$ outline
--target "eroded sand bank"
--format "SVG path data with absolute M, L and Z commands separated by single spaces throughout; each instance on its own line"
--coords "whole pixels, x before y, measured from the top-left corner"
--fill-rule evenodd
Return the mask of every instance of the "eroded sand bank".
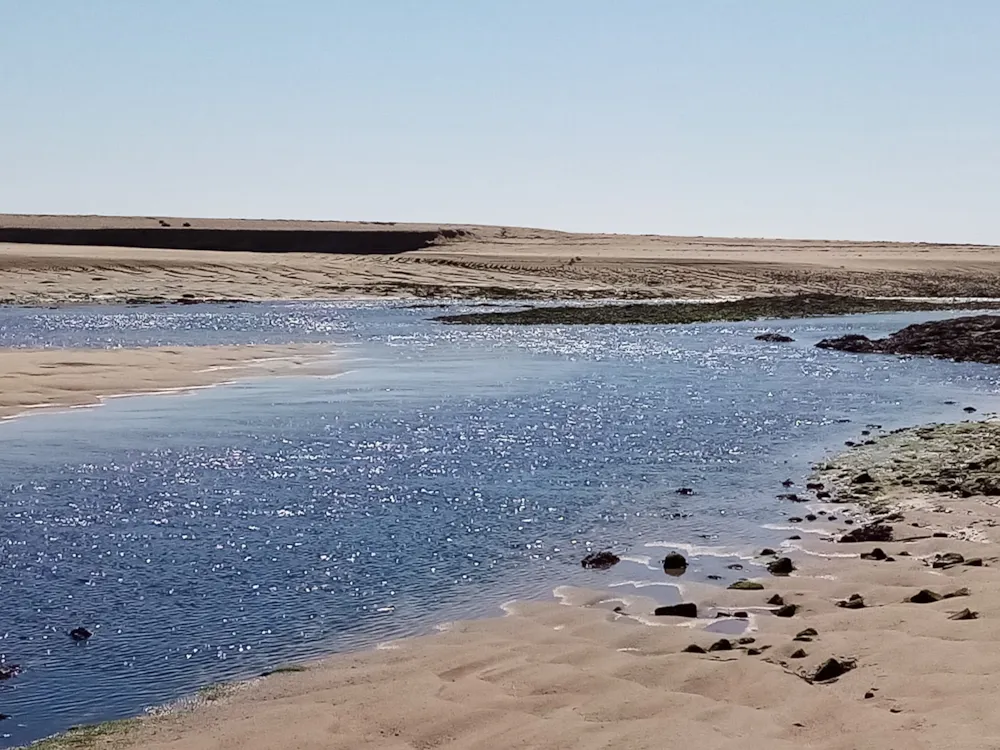
M 244 377 L 290 373 L 304 374 L 329 370 L 329 347 L 314 345 L 290 345 L 286 346 L 188 346 L 121 349 L 0 349 L 0 419 L 39 409 L 96 404 L 105 396 L 158 392 L 211 385 Z
M 788 515 L 816 514 L 817 521 L 800 523 L 777 554 L 790 557 L 797 569 L 788 577 L 771 576 L 762 566 L 747 568 L 762 590 L 736 591 L 700 584 L 684 585 L 684 599 L 697 603 L 704 619 L 698 620 L 651 616 L 653 603 L 636 597 L 624 603 L 624 613 L 613 613 L 608 594 L 572 591 L 574 605 L 518 604 L 504 617 L 457 624 L 440 634 L 396 642 L 383 649 L 334 657 L 307 667 L 303 672 L 275 674 L 228 691 L 215 691 L 192 710 L 114 727 L 94 745 L 172 750 L 303 748 L 656 748 L 682 746 L 712 749 L 994 748 L 1000 733 L 996 696 L 1000 690 L 1000 598 L 998 508 L 995 496 L 961 496 L 989 484 L 937 483 L 939 475 L 997 472 L 1000 425 L 984 423 L 917 430 L 882 437 L 833 461 L 817 478 L 837 500 L 861 500 L 891 528 L 897 541 L 851 544 L 823 541 L 862 523 L 861 508 L 846 503 L 787 503 Z M 750 614 L 749 644 L 727 635 L 733 649 L 701 654 L 682 651 L 692 643 L 707 648 L 723 636 L 702 630 L 717 610 Z M 814 682 L 816 671 L 831 657 L 854 667 L 834 681 Z M 776 594 L 798 609 L 792 617 L 777 617 L 769 600 Z M 957 596 L 928 604 L 907 601 L 923 589 Z M 936 565 L 945 552 L 965 558 L 955 565 Z M 892 560 L 860 558 L 879 546 Z M 861 609 L 838 606 L 856 594 L 863 600 Z M 854 481 L 866 471 L 871 481 Z

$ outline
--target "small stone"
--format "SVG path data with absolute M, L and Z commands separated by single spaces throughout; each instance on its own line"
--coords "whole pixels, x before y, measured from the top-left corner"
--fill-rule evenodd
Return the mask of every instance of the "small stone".
M 972 558 L 964 561 L 964 566 L 981 567 L 985 564 L 982 558 Z
M 951 552 L 936 555 L 934 560 L 932 563 L 932 567 L 936 569 L 946 569 L 961 564 L 966 561 L 961 554 Z
M 581 567 L 602 570 L 607 569 L 620 562 L 620 557 L 609 551 L 601 551 L 603 552 L 591 553 L 585 556 L 581 561 Z
M 774 611 L 774 614 L 779 617 L 788 618 L 795 616 L 799 609 L 799 606 L 795 604 L 787 604 Z
M 775 343 L 790 343 L 795 340 L 787 335 L 771 332 L 754 336 L 755 340 L 764 342 Z
M 938 538 L 948 538 L 949 534 L 945 532 L 934 532 L 931 537 Z
M 816 493 L 816 497 L 820 500 L 826 500 L 831 498 L 831 493 L 825 490 L 821 490 Z
M 872 699 L 876 696 L 875 695 L 872 691 L 869 691 L 865 693 L 864 698 L 867 699 Z
M 766 602 L 770 605 L 777 606 L 783 606 L 785 603 L 783 597 L 779 594 L 775 594 Z
M 786 488 L 790 488 L 790 487 L 794 486 L 795 482 L 790 479 L 787 479 L 782 481 L 782 486 Z
M 736 590 L 764 590 L 764 585 L 758 582 L 742 579 L 729 585 L 727 589 Z
M 746 650 L 747 655 L 755 656 L 759 655 L 763 653 L 762 649 L 758 648 L 750 648 Z
M 775 550 L 770 548 L 764 548 L 760 551 L 759 556 L 771 556 L 776 555 Z
M 811 627 L 803 630 L 797 633 L 796 637 L 815 637 L 819 635 L 817 630 Z
M 770 573 L 775 576 L 787 576 L 796 569 L 792 561 L 787 557 L 781 557 L 767 565 L 767 568 Z
M 793 535 L 788 537 L 788 540 L 801 540 L 801 536 L 799 535 Z
M 740 637 L 737 642 L 741 645 L 747 645 L 755 643 L 756 639 L 753 637 L 745 636 L 747 637 Z
M 945 599 L 950 599 L 952 598 L 969 596 L 971 595 L 970 589 L 963 587 L 951 592 L 943 595 L 942 598 Z
M 893 540 L 893 534 L 892 527 L 881 523 L 874 523 L 856 528 L 841 537 L 838 541 L 841 543 L 888 542 Z
M 800 523 L 804 520 L 800 517 L 790 517 L 789 516 L 788 521 L 792 523 Z
M 810 482 L 806 484 L 806 490 L 816 491 L 820 491 L 824 490 L 824 484 L 817 482 Z
M 940 601 L 944 598 L 942 595 L 927 589 L 923 589 L 907 599 L 908 602 L 921 604 L 924 603 L 931 603 Z
M 75 641 L 85 641 L 91 638 L 93 635 L 91 631 L 84 627 L 77 627 L 69 632 L 70 637 Z
M 798 495 L 794 493 L 788 493 L 784 494 L 779 494 L 776 499 L 785 500 L 792 502 L 800 503 L 807 502 L 807 498 L 803 498 Z
M 663 606 L 657 607 L 654 611 L 654 615 L 659 616 L 671 616 L 693 618 L 698 617 L 697 606 L 695 603 L 679 603 L 681 604 Z
M 682 495 L 689 496 L 694 494 L 694 489 L 687 487 L 682 487 L 675 490 L 676 494 Z
M 967 413 L 973 413 L 977 411 L 976 407 L 968 406 L 964 407 L 963 411 Z
M 813 522 L 817 520 L 817 516 L 814 514 L 808 514 L 804 517 L 806 521 Z
M 832 658 L 822 664 L 812 676 L 813 682 L 826 682 L 837 678 L 849 671 L 855 668 L 856 664 L 853 660 L 840 660 Z
M 864 484 L 869 484 L 874 482 L 874 480 L 870 473 L 865 471 L 854 477 L 850 482 L 855 485 Z
M 846 600 L 838 601 L 836 606 L 848 609 L 860 609 L 866 607 L 863 597 L 859 594 L 853 594 Z
M 710 574 L 706 576 L 709 580 L 722 580 L 723 576 L 715 574 Z
M 745 611 L 735 611 L 731 616 L 738 619 L 749 619 L 749 614 Z
M 950 615 L 948 619 L 956 621 L 978 619 L 978 613 L 966 608 L 965 609 Z
M 889 556 L 880 548 L 874 548 L 870 553 L 861 553 L 860 558 L 866 560 L 883 561 Z
M 807 636 L 795 636 L 792 641 L 801 642 L 812 642 L 814 638 Z
M 708 649 L 709 652 L 725 651 L 729 651 L 733 649 L 732 643 L 727 639 L 721 639 L 711 645 Z
M 792 653 L 789 658 L 796 659 L 806 658 L 807 654 L 805 650 L 801 649 L 798 649 Z
M 691 644 L 684 648 L 682 652 L 687 653 L 705 654 L 707 650 L 700 646 L 695 644 Z
M 666 555 L 662 563 L 663 569 L 666 571 L 679 571 L 683 572 L 688 566 L 688 562 L 682 554 L 676 552 L 672 552 Z
M 734 563 L 732 564 L 727 565 L 727 568 L 731 570 L 743 570 L 744 566 L 738 563 Z
M 835 521 L 837 520 L 837 516 L 833 515 L 828 516 L 828 518 L 829 521 Z

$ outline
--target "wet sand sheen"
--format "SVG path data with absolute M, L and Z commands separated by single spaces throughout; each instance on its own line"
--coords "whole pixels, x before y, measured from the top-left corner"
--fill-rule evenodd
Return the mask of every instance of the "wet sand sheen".
M 314 345 L 287 345 L 283 346 L 184 346 L 123 349 L 0 349 L 0 418 L 8 418 L 30 410 L 98 404 L 102 398 L 118 395 L 161 392 L 212 385 L 243 377 L 294 373 L 329 372 L 329 362 L 319 362 L 320 358 L 329 354 L 329 347 Z

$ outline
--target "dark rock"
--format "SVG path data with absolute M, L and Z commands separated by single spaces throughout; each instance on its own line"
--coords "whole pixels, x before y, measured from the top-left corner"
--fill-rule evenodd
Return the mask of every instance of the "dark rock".
M 790 517 L 789 516 L 788 521 L 792 523 L 800 523 L 804 520 L 800 517 Z
M 767 569 L 772 575 L 779 576 L 787 576 L 796 569 L 792 561 L 787 557 L 782 557 L 766 565 Z
M 183 221 L 182 226 L 187 228 L 191 227 L 191 223 L 189 222 L 184 222 Z
M 826 682 L 837 678 L 849 671 L 855 668 L 856 664 L 853 660 L 840 660 L 832 658 L 822 664 L 812 676 L 812 682 Z
M 731 614 L 733 618 L 742 619 L 749 619 L 749 614 L 745 611 L 737 611 Z
M 968 406 L 964 407 L 963 411 L 967 413 L 973 413 L 977 411 L 976 407 Z
M 734 563 L 727 565 L 727 568 L 731 570 L 743 570 L 744 566 L 741 564 L 737 563 Z
M 804 517 L 806 521 L 813 522 L 817 520 L 817 516 L 814 514 L 808 514 Z
M 707 653 L 705 648 L 695 644 L 691 644 L 684 648 L 682 652 L 686 653 L 690 653 L 703 654 Z
M 723 576 L 715 574 L 710 574 L 706 576 L 709 580 L 722 580 Z
M 789 658 L 793 659 L 797 659 L 806 658 L 808 655 L 806 651 L 802 649 L 797 649 L 791 654 Z
M 793 535 L 788 537 L 788 540 L 801 540 L 801 536 L 799 535 Z
M 829 521 L 835 521 L 837 520 L 837 516 L 831 515 L 827 517 Z
M 601 551 L 603 552 L 591 553 L 585 556 L 581 562 L 582 567 L 587 568 L 604 570 L 609 568 L 620 562 L 620 557 L 609 551 Z
M 764 548 L 760 551 L 759 556 L 772 556 L 777 554 L 776 551 L 770 548 Z
M 786 479 L 781 482 L 782 486 L 786 488 L 789 488 L 795 485 L 794 481 L 790 479 Z
M 1 713 L 0 714 L 0 721 L 3 721 L 11 718 L 11 716 L 7 714 Z
M 863 597 L 859 594 L 853 594 L 846 600 L 838 601 L 836 606 L 848 609 L 860 609 L 866 607 Z
M 774 611 L 774 614 L 779 617 L 787 618 L 794 617 L 799 610 L 799 606 L 795 604 L 787 604 Z
M 681 604 L 663 606 L 657 607 L 654 611 L 654 615 L 659 616 L 671 616 L 691 618 L 695 618 L 698 616 L 697 605 L 694 603 L 679 603 Z
M 870 484 L 874 482 L 874 480 L 870 473 L 865 471 L 854 477 L 850 482 L 855 485 L 866 484 Z
M 733 645 L 729 640 L 725 639 L 720 639 L 711 645 L 708 649 L 709 652 L 724 651 L 728 651 L 733 650 Z
M 951 552 L 940 554 L 938 553 L 932 563 L 932 567 L 936 569 L 945 569 L 959 565 L 966 561 L 961 554 Z
M 779 594 L 775 594 L 766 602 L 770 605 L 777 606 L 783 606 L 785 603 L 783 597 Z
M 796 637 L 814 637 L 819 635 L 818 631 L 811 627 L 803 630 L 797 633 Z
M 77 627 L 69 632 L 70 637 L 75 641 L 85 641 L 91 638 L 93 634 L 91 631 L 84 627 Z
M 984 562 L 982 558 L 971 558 L 964 561 L 964 566 L 980 567 L 984 566 Z
M 931 603 L 940 601 L 944 598 L 941 594 L 925 589 L 924 589 L 906 600 L 912 603 Z
M 762 649 L 758 648 L 747 648 L 746 654 L 751 656 L 755 656 L 759 655 L 763 653 Z
M 865 699 L 873 699 L 875 696 L 874 692 L 870 691 L 867 691 L 864 696 Z
M 735 590 L 763 590 L 764 586 L 759 582 L 743 579 L 733 583 L 728 586 L 728 589 Z
M 876 547 L 870 553 L 861 553 L 860 557 L 865 560 L 884 561 L 889 556 L 880 548 Z
M 820 341 L 816 347 L 852 352 L 926 356 L 950 359 L 957 361 L 971 361 L 989 364 L 1000 364 L 1000 316 L 990 315 L 979 315 L 935 321 L 908 326 L 883 339 L 871 340 L 864 336 L 852 335 Z
M 676 490 L 676 494 L 688 496 L 695 494 L 693 488 L 683 487 Z
M 950 599 L 952 598 L 969 596 L 971 595 L 970 589 L 963 587 L 951 592 L 942 595 L 942 599 Z
M 683 572 L 688 567 L 688 563 L 685 557 L 679 553 L 675 552 L 671 552 L 664 557 L 662 564 L 664 571 L 679 571 Z
M 613 610 L 614 613 L 621 614 L 625 612 L 624 608 L 620 606 L 616 606 Z
M 893 532 L 891 527 L 887 525 L 879 523 L 874 523 L 856 528 L 847 533 L 838 540 L 841 543 L 884 542 L 889 542 L 893 540 Z
M 806 490 L 818 491 L 822 491 L 825 487 L 823 483 L 815 482 L 810 482 L 806 484 Z
M 844 445 L 848 447 L 855 447 L 856 443 L 853 441 L 847 440 L 849 441 L 845 441 Z
M 785 493 L 777 496 L 777 499 L 791 501 L 789 502 L 803 503 L 808 501 L 808 498 L 804 498 L 795 493 Z
M 740 637 L 737 642 L 741 645 L 747 645 L 755 643 L 756 639 L 754 637 L 750 637 Z
M 829 499 L 832 497 L 831 493 L 827 491 L 818 491 L 816 494 L 816 498 L 820 500 L 824 500 Z
M 755 340 L 772 343 L 790 343 L 794 341 L 794 339 L 786 335 L 775 333 L 766 333 L 755 336 Z
M 966 608 L 949 616 L 949 620 L 970 620 L 978 618 L 978 613 Z
M 938 538 L 948 538 L 949 534 L 945 532 L 934 532 L 931 537 Z
M 21 674 L 22 668 L 16 664 L 0 664 L 0 681 L 14 678 Z

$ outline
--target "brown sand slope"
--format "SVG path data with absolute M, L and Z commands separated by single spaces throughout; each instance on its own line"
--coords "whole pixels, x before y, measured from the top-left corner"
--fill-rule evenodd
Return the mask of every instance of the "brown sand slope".
M 0 301 L 26 303 L 79 301 L 170 300 L 180 297 L 253 299 L 395 297 L 562 298 L 626 297 L 631 298 L 711 297 L 799 292 L 937 296 L 1000 296 L 1000 252 L 987 246 L 579 234 L 537 229 L 444 225 L 180 219 L 176 218 L 62 217 L 0 215 Z M 107 242 L 146 243 L 148 248 L 112 246 Z M 4 242 L 4 237 L 51 244 Z
M 518 604 L 510 617 L 459 624 L 444 634 L 398 642 L 385 649 L 332 658 L 294 674 L 277 674 L 231 691 L 212 691 L 192 710 L 123 727 L 108 746 L 169 750 L 304 748 L 630 748 L 684 747 L 735 750 L 750 748 L 853 750 L 858 748 L 995 749 L 1000 732 L 1000 715 L 995 708 L 1000 682 L 1000 577 L 997 573 L 1000 513 L 994 499 L 905 488 L 902 480 L 974 460 L 982 471 L 995 456 L 1000 427 L 989 425 L 897 434 L 841 459 L 822 479 L 829 484 L 864 468 L 871 471 L 880 489 L 873 493 L 903 511 L 892 523 L 897 541 L 880 544 L 894 559 L 882 561 L 860 559 L 876 545 L 788 541 L 784 550 L 798 567 L 791 577 L 775 577 L 755 566 L 763 591 L 731 591 L 705 585 L 688 585 L 684 597 L 699 604 L 704 620 L 650 617 L 651 602 L 638 598 L 629 599 L 621 616 L 599 594 L 575 593 L 578 606 Z M 689 643 L 707 648 L 722 636 L 702 630 L 717 609 L 748 611 L 754 643 L 733 643 L 733 650 L 701 654 L 682 652 Z M 816 506 L 837 519 L 804 525 L 813 529 L 848 529 L 843 520 L 854 511 L 847 505 Z M 835 681 L 816 682 L 809 678 L 831 657 L 854 666 Z M 929 604 L 905 601 L 923 588 L 946 594 L 965 588 L 962 595 Z M 778 617 L 765 602 L 776 593 L 800 608 L 792 618 Z M 933 566 L 941 552 L 980 559 L 981 565 Z M 865 608 L 849 609 L 837 605 L 858 594 Z M 952 620 L 965 608 L 976 615 Z M 807 627 L 817 632 L 796 640 Z
M 106 350 L 92 349 L 0 349 L 0 418 L 12 416 L 30 409 L 72 406 L 98 403 L 102 397 L 121 394 L 145 393 L 210 385 L 242 377 L 292 373 L 315 372 L 320 365 L 317 359 L 330 352 L 327 347 L 304 345 L 283 346 L 238 346 L 160 347 Z

